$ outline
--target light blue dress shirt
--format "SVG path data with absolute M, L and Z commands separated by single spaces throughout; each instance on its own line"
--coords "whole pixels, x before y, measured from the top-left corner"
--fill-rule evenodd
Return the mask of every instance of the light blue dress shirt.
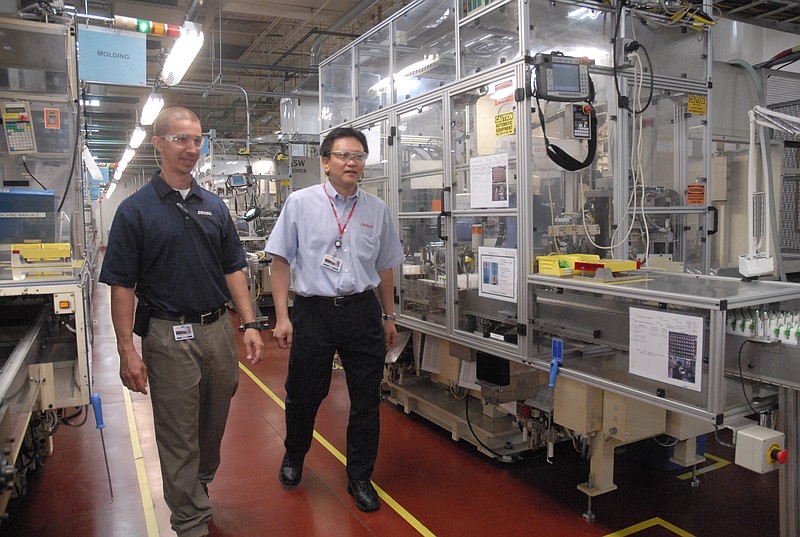
M 287 199 L 265 247 L 267 253 L 285 258 L 291 266 L 292 286 L 295 293 L 304 296 L 344 296 L 376 288 L 380 282 L 379 272 L 398 266 L 404 259 L 403 249 L 387 206 L 381 199 L 358 188 L 353 196 L 346 199 L 339 195 L 328 180 L 325 185 L 316 185 L 293 192 Z M 333 256 L 342 262 L 338 272 L 322 266 L 326 255 Z M 347 223 L 341 238 L 341 246 L 337 248 L 336 242 L 340 235 L 339 228 Z M 332 208 L 329 199 L 333 201 L 338 221 Z M 355 208 L 346 222 L 355 203 Z

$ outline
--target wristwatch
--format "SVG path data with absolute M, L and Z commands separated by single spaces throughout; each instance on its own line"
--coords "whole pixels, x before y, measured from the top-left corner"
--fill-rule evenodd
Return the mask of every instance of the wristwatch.
M 249 322 L 243 324 L 242 327 L 243 330 L 250 329 L 255 329 L 261 332 L 262 330 L 260 323 L 256 322 Z
M 389 314 L 383 313 L 382 315 L 382 319 L 385 320 L 392 320 L 392 321 L 396 320 L 397 316 L 396 313 L 393 313 Z

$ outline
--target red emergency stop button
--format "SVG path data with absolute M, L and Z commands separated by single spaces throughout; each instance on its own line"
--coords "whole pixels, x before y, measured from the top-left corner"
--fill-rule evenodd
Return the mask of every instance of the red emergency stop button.
M 770 448 L 769 457 L 771 462 L 777 462 L 782 465 L 788 462 L 789 455 L 788 451 L 779 448 L 776 446 Z
M 582 106 L 582 112 L 586 114 L 588 114 L 592 112 L 592 106 L 588 104 L 586 104 Z

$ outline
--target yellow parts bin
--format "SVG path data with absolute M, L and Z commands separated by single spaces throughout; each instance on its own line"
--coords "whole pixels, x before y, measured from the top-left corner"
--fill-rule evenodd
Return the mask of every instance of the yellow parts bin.
M 640 266 L 638 261 L 632 261 L 608 259 L 600 259 L 599 255 L 589 254 L 564 254 L 558 255 L 538 256 L 537 260 L 540 273 L 562 277 L 579 276 L 593 276 L 597 270 L 602 268 L 609 269 L 614 273 L 635 270 Z
M 599 255 L 587 254 L 565 254 L 559 255 L 538 256 L 537 260 L 540 273 L 562 277 L 574 275 L 575 267 L 575 262 L 600 262 Z
M 42 263 L 67 262 L 71 260 L 71 248 L 69 243 L 48 243 L 32 242 L 32 243 L 12 244 L 12 261 L 18 261 L 20 265 L 32 263 Z

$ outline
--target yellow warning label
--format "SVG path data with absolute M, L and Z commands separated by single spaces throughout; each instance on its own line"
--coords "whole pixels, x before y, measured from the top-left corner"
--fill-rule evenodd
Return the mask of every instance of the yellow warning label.
M 496 136 L 511 135 L 515 134 L 514 121 L 514 115 L 513 111 L 508 113 L 500 114 L 495 116 L 495 122 Z
M 688 185 L 687 194 L 687 204 L 692 205 L 701 205 L 705 204 L 705 185 L 699 184 Z
M 688 95 L 688 112 L 692 114 L 698 114 L 705 115 L 707 108 L 706 100 L 706 96 L 696 95 Z

